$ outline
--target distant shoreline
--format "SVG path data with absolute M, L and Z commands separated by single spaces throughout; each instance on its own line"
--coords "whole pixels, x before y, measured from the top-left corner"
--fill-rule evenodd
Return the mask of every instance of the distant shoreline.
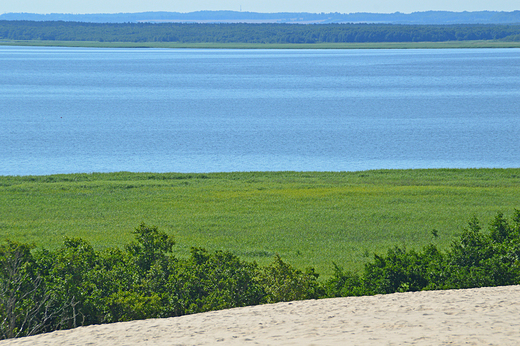
M 311 43 L 307 44 L 287 43 L 280 44 L 242 43 L 188 43 L 166 42 L 108 42 L 86 41 L 64 41 L 42 40 L 26 40 L 28 41 L 14 40 L 11 41 L 5 40 L 0 42 L 0 46 L 33 46 L 56 47 L 74 47 L 97 48 L 181 48 L 204 49 L 446 49 L 469 48 L 520 48 L 520 42 L 509 42 L 489 40 L 467 41 L 427 42 L 380 42 L 358 43 Z

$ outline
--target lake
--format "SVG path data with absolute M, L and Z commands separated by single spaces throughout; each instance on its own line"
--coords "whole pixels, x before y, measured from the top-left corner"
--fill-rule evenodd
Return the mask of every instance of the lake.
M 520 49 L 330 50 L 122 49 L 23 47 L 0 47 L 0 175 L 39 175 L 60 173 L 129 171 L 140 172 L 320 171 L 353 171 L 373 169 L 422 168 L 520 167 Z

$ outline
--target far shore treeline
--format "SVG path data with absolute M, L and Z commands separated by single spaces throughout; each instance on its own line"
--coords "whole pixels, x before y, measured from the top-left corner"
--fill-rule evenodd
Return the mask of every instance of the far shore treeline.
M 486 230 L 482 230 L 479 220 L 474 216 L 458 238 L 444 251 L 433 242 L 438 235 L 436 230 L 432 230 L 432 242 L 421 250 L 410 250 L 403 246 L 390 248 L 384 255 L 375 255 L 360 274 L 348 271 L 335 264 L 335 274 L 323 282 L 313 268 L 298 271 L 276 254 L 270 264 L 263 266 L 245 261 L 228 251 L 208 251 L 202 248 L 192 248 L 189 258 L 179 258 L 173 255 L 174 239 L 154 226 L 140 225 L 133 232 L 135 239 L 123 248 L 113 248 L 97 251 L 87 242 L 79 238 L 67 238 L 61 247 L 54 250 L 36 249 L 32 245 L 7 240 L 0 247 L 0 339 L 26 336 L 44 332 L 102 323 L 175 316 L 235 307 L 304 299 L 382 294 L 411 291 L 443 289 L 453 289 L 520 284 L 520 211 L 515 209 L 510 220 L 499 211 Z
M 432 42 L 498 40 L 511 42 L 520 41 L 520 24 L 503 25 L 499 24 L 407 25 L 397 24 L 307 24 L 303 25 L 266 23 L 258 24 L 237 23 L 223 24 L 163 23 L 96 23 L 53 21 L 14 21 L 0 20 L 0 41 L 15 40 L 110 42 L 138 42 L 215 43 L 283 44 L 349 43 L 400 42 Z

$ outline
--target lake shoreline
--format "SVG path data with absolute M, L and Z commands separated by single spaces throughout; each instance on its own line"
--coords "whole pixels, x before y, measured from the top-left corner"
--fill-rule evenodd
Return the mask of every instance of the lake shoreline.
M 303 44 L 278 44 L 222 43 L 190 43 L 168 42 L 108 42 L 86 41 L 66 41 L 34 40 L 22 41 L 15 40 L 11 41 L 0 41 L 0 46 L 31 46 L 54 47 L 89 48 L 145 48 L 194 49 L 456 49 L 479 48 L 520 48 L 520 42 L 512 42 L 488 40 L 482 41 L 458 41 L 436 42 L 387 42 L 365 43 L 325 43 Z

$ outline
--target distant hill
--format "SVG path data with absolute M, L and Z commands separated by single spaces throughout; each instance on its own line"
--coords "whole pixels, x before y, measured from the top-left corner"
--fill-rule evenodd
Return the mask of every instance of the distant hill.
M 348 14 L 336 13 L 293 13 L 289 12 L 271 13 L 265 13 L 233 11 L 199 11 L 186 13 L 170 12 L 150 12 L 106 14 L 57 14 L 7 13 L 0 15 L 0 20 L 58 21 L 66 21 L 100 23 L 174 22 L 195 23 L 285 23 L 306 24 L 313 23 L 320 24 L 343 23 L 379 23 L 402 24 L 520 24 L 520 11 L 505 12 L 489 11 L 463 12 L 436 11 L 416 12 L 408 14 L 398 12 L 389 14 L 377 13 L 352 13 Z

